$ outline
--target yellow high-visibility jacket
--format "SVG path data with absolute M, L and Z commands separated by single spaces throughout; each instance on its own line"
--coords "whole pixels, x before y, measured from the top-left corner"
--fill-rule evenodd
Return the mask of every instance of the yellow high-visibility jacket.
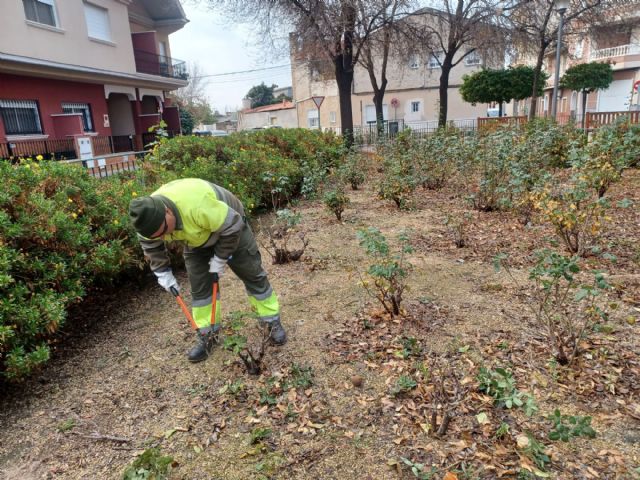
M 164 242 L 175 241 L 182 242 L 187 250 L 213 246 L 215 255 L 223 259 L 228 259 L 236 249 L 245 223 L 243 205 L 231 192 L 219 186 L 201 179 L 189 178 L 168 182 L 150 195 L 160 199 L 172 211 L 176 218 L 176 229 L 171 233 L 157 239 L 148 239 L 139 235 L 140 243 L 153 271 L 161 271 L 170 267 L 170 261 Z

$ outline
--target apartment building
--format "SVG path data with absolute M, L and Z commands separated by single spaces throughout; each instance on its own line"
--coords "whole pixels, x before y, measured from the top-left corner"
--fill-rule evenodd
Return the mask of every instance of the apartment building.
M 443 53 L 424 52 L 411 55 L 407 60 L 401 56 L 390 57 L 387 74 L 388 80 L 383 107 L 384 120 L 401 122 L 406 126 L 418 128 L 425 124 L 437 122 L 439 111 L 439 89 L 441 70 L 437 57 L 443 58 Z M 448 96 L 448 119 L 453 120 L 474 119 L 487 114 L 487 105 L 472 105 L 463 101 L 458 89 L 462 84 L 462 77 L 479 69 L 486 63 L 481 53 L 475 50 L 463 59 L 461 58 L 466 51 L 461 52 L 454 58 L 454 62 L 461 61 L 451 71 L 449 79 Z M 373 101 L 373 91 L 367 70 L 358 64 L 354 73 L 353 97 L 354 125 L 369 125 L 376 122 L 375 107 Z
M 615 15 L 604 15 L 599 23 L 586 26 L 582 33 L 564 36 L 560 62 L 560 78 L 569 67 L 577 64 L 597 61 L 610 64 L 613 71 L 613 81 L 608 89 L 590 93 L 587 97 L 586 112 L 618 112 L 640 110 L 640 96 L 636 87 L 640 81 L 640 8 L 631 4 L 617 11 Z M 557 117 L 560 122 L 570 119 L 581 119 L 585 112 L 582 111 L 582 93 L 560 88 L 558 92 Z M 539 116 L 550 116 L 554 84 L 555 60 L 555 50 L 547 52 L 543 69 L 550 74 L 542 97 L 538 99 L 537 112 Z M 529 107 L 529 100 L 515 103 L 512 113 L 516 115 L 526 115 Z
M 403 46 L 399 48 L 393 48 L 388 60 L 387 73 L 387 84 L 383 106 L 383 119 L 398 128 L 405 126 L 417 128 L 436 125 L 439 113 L 439 89 L 441 70 L 438 60 L 443 58 L 443 52 L 431 52 L 427 48 L 413 47 L 413 56 L 406 53 L 410 48 Z M 333 78 L 333 66 L 330 62 L 320 59 L 304 61 L 304 51 L 292 35 L 291 50 L 293 93 L 297 106 L 299 127 L 340 129 L 340 112 L 337 86 Z M 502 55 L 492 55 L 491 60 L 479 50 L 470 48 L 459 52 L 453 62 L 458 64 L 450 72 L 448 92 L 448 118 L 455 121 L 470 120 L 487 115 L 487 105 L 472 105 L 463 101 L 459 92 L 463 76 L 484 67 L 502 67 Z M 368 71 L 358 63 L 354 69 L 354 79 L 352 87 L 353 126 L 372 126 L 377 121 L 373 99 L 374 94 Z M 323 96 L 324 100 L 319 110 L 315 105 L 312 97 Z M 430 16 L 424 16 L 421 21 L 430 22 Z M 462 59 L 469 49 L 474 50 Z M 381 63 L 381 58 L 373 60 Z
M 83 137 L 84 156 L 141 150 L 149 127 L 165 121 L 170 131 L 180 132 L 179 113 L 167 95 L 173 90 L 188 85 L 185 63 L 171 57 L 169 35 L 182 28 L 188 22 L 179 0 L 3 0 L 2 12 L 4 20 L 0 33 L 0 157 L 54 153 L 58 157 L 72 158 L 79 153 L 76 139 Z

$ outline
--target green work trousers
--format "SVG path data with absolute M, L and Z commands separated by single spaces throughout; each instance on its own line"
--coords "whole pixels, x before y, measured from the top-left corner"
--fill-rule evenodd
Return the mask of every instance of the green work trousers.
M 268 280 L 267 274 L 262 266 L 261 255 L 251 228 L 245 223 L 238 246 L 226 265 L 243 281 L 251 305 L 258 315 L 260 320 L 269 323 L 280 319 L 278 299 Z M 209 271 L 209 262 L 214 254 L 214 246 L 201 248 L 193 248 L 185 247 L 184 252 L 185 263 L 191 286 L 193 317 L 199 329 L 206 331 L 211 325 L 211 319 L 213 291 L 213 275 Z M 215 331 L 221 326 L 221 305 L 219 292 L 216 300 Z

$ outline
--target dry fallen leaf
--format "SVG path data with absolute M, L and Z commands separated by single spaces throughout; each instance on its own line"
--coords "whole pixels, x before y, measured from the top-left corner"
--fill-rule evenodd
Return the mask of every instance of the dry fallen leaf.
M 522 449 L 526 448 L 529 444 L 529 440 L 527 436 L 522 434 L 517 436 L 516 440 L 518 448 Z

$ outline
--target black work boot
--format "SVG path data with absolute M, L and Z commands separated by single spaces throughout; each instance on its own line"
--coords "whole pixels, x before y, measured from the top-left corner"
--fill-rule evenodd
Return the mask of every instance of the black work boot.
M 203 361 L 207 359 L 217 342 L 218 337 L 217 332 L 209 329 L 204 333 L 198 331 L 197 336 L 197 344 L 192 348 L 188 354 L 188 361 L 195 363 Z
M 286 332 L 279 319 L 274 321 L 267 323 L 270 333 L 270 337 L 273 342 L 277 345 L 282 345 L 286 343 L 287 339 Z

